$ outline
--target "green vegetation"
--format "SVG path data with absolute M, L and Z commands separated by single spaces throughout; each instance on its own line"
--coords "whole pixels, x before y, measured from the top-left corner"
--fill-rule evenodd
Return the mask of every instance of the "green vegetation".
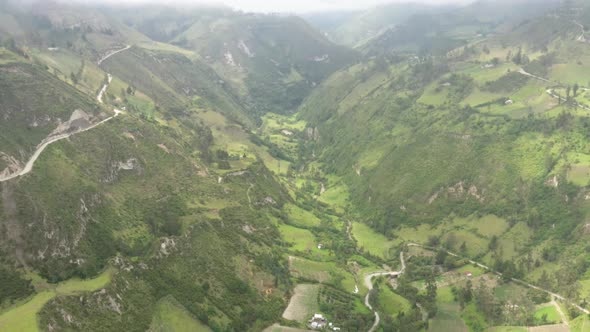
M 44 291 L 46 292 L 39 293 L 30 300 L 24 304 L 4 312 L 0 316 L 0 325 L 4 330 L 18 332 L 22 331 L 25 332 L 32 332 L 39 331 L 37 320 L 37 313 L 42 309 L 44 305 L 54 297 L 56 294 L 50 291 Z
M 37 315 L 50 300 L 57 296 L 78 295 L 87 292 L 95 291 L 108 285 L 111 280 L 114 270 L 109 268 L 96 278 L 85 280 L 79 280 L 75 279 L 66 281 L 55 285 L 46 284 L 41 291 L 25 302 L 16 304 L 12 307 L 0 313 L 0 325 L 3 331 L 11 332 L 23 331 L 21 332 L 35 331 L 39 331 L 38 320 Z
M 286 319 L 297 321 L 301 323 L 307 323 L 314 314 L 319 312 L 319 297 L 321 285 L 315 284 L 299 284 L 294 289 L 294 293 L 289 302 L 288 306 L 283 313 L 282 317 Z
M 174 9 L 161 6 L 99 7 L 58 4 L 37 7 L 33 13 L 0 0 L 0 173 L 16 172 L 45 138 L 79 109 L 95 124 L 119 108 L 124 112 L 107 123 L 47 146 L 28 175 L 1 183 L 0 220 L 0 330 L 165 331 L 250 331 L 303 329 L 312 313 L 320 312 L 343 331 L 369 330 L 375 314 L 362 303 L 368 291 L 364 277 L 374 272 L 400 269 L 400 251 L 407 258 L 404 273 L 394 280 L 377 277 L 369 301 L 381 316 L 381 331 L 518 331 L 520 326 L 544 325 L 562 320 L 548 295 L 510 280 L 517 277 L 587 307 L 590 275 L 588 236 L 590 165 L 588 69 L 590 47 L 581 41 L 579 23 L 590 26 L 590 6 L 579 0 L 558 3 L 521 3 L 485 1 L 449 7 L 387 5 L 361 13 L 342 14 L 327 24 L 325 15 L 310 18 L 327 36 L 296 16 L 249 14 L 222 8 Z M 574 331 L 586 330 L 587 317 L 562 304 Z M 96 101 L 97 92 L 107 81 L 108 73 L 113 74 L 102 105 Z M 469 258 L 487 265 L 502 277 L 468 262 Z M 412 241 L 426 247 L 405 246 Z M 329 38 L 350 46 L 337 46 Z
M 204 325 L 195 318 L 172 298 L 168 298 L 160 301 L 158 305 L 152 322 L 149 330 L 156 332 L 165 332 L 169 331 L 174 332 L 188 331 L 203 332 L 210 332 L 211 330 L 205 325 Z
M 559 323 L 561 320 L 560 316 L 556 308 L 552 305 L 548 305 L 540 308 L 535 311 L 534 316 L 535 320 L 539 325 L 543 325 L 555 323 Z
M 5 267 L 0 267 L 0 304 L 11 303 L 18 299 L 27 297 L 32 294 L 34 290 L 32 286 L 30 281 L 25 279 L 21 274 L 16 271 L 13 271 Z
M 397 316 L 402 312 L 409 313 L 411 308 L 411 305 L 408 300 L 397 294 L 386 284 L 381 284 L 378 291 L 378 297 L 377 301 L 378 303 L 379 311 L 385 315 L 389 315 L 395 318 Z
M 352 227 L 352 233 L 354 237 L 358 242 L 359 247 L 367 252 L 382 258 L 386 259 L 391 257 L 390 250 L 393 245 L 392 241 L 388 240 L 386 237 L 372 230 L 371 228 L 364 224 L 358 223 L 354 223 Z

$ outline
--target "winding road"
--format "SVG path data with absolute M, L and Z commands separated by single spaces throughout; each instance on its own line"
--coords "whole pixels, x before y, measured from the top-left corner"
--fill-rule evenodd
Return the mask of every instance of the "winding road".
M 47 138 L 40 143 L 31 157 L 26 163 L 24 168 L 14 173 L 2 176 L 0 176 L 0 182 L 8 181 L 31 172 L 36 161 L 47 146 L 51 144 L 69 137 L 73 135 L 93 129 L 105 123 L 118 116 L 122 111 L 118 109 L 113 109 L 114 115 L 90 126 L 73 132 L 52 136 Z M 108 73 L 108 79 L 101 89 L 97 97 L 97 101 L 102 104 L 103 102 L 103 96 L 112 80 L 112 75 Z M 98 61 L 98 66 L 104 61 L 114 55 L 129 49 L 129 45 L 124 48 L 109 53 Z
M 580 42 L 586 43 L 585 33 L 586 33 L 584 25 L 583 25 L 576 21 L 573 21 L 573 23 L 581 28 L 581 34 L 576 40 Z
M 102 63 L 103 62 L 114 55 L 115 55 L 122 52 L 127 50 L 132 47 L 130 46 L 132 45 L 127 45 L 127 46 L 121 49 L 115 50 L 108 53 L 100 59 L 98 60 L 97 65 L 99 65 L 99 67 Z
M 380 322 L 380 317 L 378 312 L 374 310 L 370 303 L 370 295 L 373 288 L 372 280 L 374 277 L 385 276 L 398 276 L 404 273 L 406 267 L 403 252 L 401 252 L 400 255 L 401 269 L 398 271 L 386 271 L 374 272 L 365 276 L 364 279 L 364 283 L 369 291 L 365 297 L 364 303 L 367 308 L 374 312 L 375 320 L 368 332 L 374 332 L 377 328 Z M 587 309 L 579 305 L 573 301 L 551 291 L 529 283 L 520 279 L 512 278 L 510 280 L 523 286 L 543 292 L 551 296 L 552 302 L 558 309 L 559 314 L 562 318 L 563 323 L 567 326 L 568 324 L 566 316 L 556 302 L 558 300 L 568 304 L 585 314 L 590 314 L 590 310 Z M 441 248 L 435 248 L 415 243 L 408 243 L 407 246 L 409 247 L 413 246 L 435 251 L 436 250 L 443 250 L 448 254 L 455 257 L 465 259 L 470 263 L 481 268 L 502 277 L 502 273 L 496 271 L 486 265 L 476 261 L 466 258 L 455 253 Z
M 544 78 L 527 72 L 522 68 L 521 67 L 518 71 L 519 74 L 538 80 L 556 85 L 560 85 L 557 83 Z M 552 97 L 560 100 L 565 102 L 567 99 L 555 93 L 553 89 L 550 88 L 546 90 L 547 95 L 548 94 Z M 576 106 L 586 110 L 590 111 L 590 107 L 589 107 L 578 102 L 574 100 L 574 102 Z M 584 87 L 580 87 L 580 90 L 586 91 L 590 89 Z
M 400 252 L 400 256 L 401 268 L 399 271 L 392 271 L 388 272 L 386 271 L 376 272 L 369 274 L 365 276 L 364 281 L 366 288 L 370 291 L 368 291 L 364 302 L 366 307 L 373 311 L 375 316 L 375 320 L 372 326 L 368 332 L 374 332 L 378 326 L 380 321 L 380 317 L 377 311 L 373 309 L 370 303 L 370 298 L 371 290 L 373 289 L 372 278 L 386 275 L 391 277 L 392 276 L 398 276 L 402 274 L 405 270 L 405 264 L 403 252 Z

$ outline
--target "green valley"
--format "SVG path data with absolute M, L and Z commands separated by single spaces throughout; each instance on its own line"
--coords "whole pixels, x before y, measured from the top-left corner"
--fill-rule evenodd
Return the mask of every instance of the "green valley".
M 379 6 L 296 14 L 277 4 L 275 14 L 213 5 L 26 1 L 0 0 L 0 331 L 404 331 L 590 331 L 590 134 L 590 34 L 590 5 L 582 0 L 444 2 L 440 5 L 384 3 Z

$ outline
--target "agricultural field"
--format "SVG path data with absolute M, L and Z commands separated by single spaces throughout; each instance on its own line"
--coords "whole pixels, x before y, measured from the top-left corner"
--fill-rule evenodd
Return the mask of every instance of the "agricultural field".
M 275 324 L 271 326 L 262 331 L 265 332 L 311 332 L 314 330 L 309 330 L 291 327 L 281 326 L 277 324 Z
M 352 274 L 340 267 L 335 262 L 319 262 L 293 256 L 289 256 L 289 269 L 293 277 L 308 280 L 312 280 L 317 282 L 330 284 L 347 292 L 353 293 L 356 283 Z
M 283 313 L 282 317 L 289 320 L 294 320 L 303 323 L 307 322 L 313 314 L 319 312 L 318 296 L 321 285 L 317 284 L 297 284 L 295 287 L 291 298 L 287 307 Z

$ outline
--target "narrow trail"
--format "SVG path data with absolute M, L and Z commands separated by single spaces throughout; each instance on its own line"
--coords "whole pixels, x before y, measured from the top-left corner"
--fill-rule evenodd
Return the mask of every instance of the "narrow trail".
M 521 67 L 518 71 L 519 74 L 532 78 L 543 81 L 548 83 L 555 84 L 557 84 L 556 83 L 544 78 L 527 72 L 522 68 Z
M 561 317 L 562 322 L 565 326 L 569 327 L 569 324 L 568 319 L 564 312 L 562 310 L 558 303 L 554 300 L 556 299 L 554 298 L 551 299 L 551 304 L 553 304 L 556 309 Z
M 581 42 L 586 43 L 587 41 L 585 37 L 585 33 L 586 33 L 584 25 L 583 25 L 577 21 L 573 21 L 573 23 L 579 27 L 580 27 L 581 31 L 581 35 L 575 40 Z
M 121 49 L 113 51 L 108 53 L 100 59 L 98 60 L 97 65 L 99 65 L 99 67 L 102 63 L 103 62 L 109 58 L 117 54 L 127 50 L 132 47 L 130 46 L 132 45 L 127 45 L 127 46 Z
M 579 305 L 572 300 L 568 299 L 561 295 L 535 285 L 531 284 L 520 279 L 512 278 L 510 280 L 523 286 L 543 292 L 551 296 L 554 302 L 557 299 L 574 307 L 578 310 L 586 314 L 590 314 L 590 310 L 587 309 Z M 485 265 L 444 249 L 440 248 L 435 248 L 415 243 L 409 243 L 406 245 L 411 246 L 420 247 L 425 249 L 434 251 L 441 250 L 452 256 L 459 258 L 466 259 L 470 263 L 497 275 L 502 277 L 502 273 L 496 271 L 489 267 Z
M 254 186 L 254 184 L 250 184 L 250 185 L 247 190 L 246 195 L 248 200 L 249 206 L 250 209 L 253 210 L 251 197 L 250 196 L 250 191 Z
M 0 176 L 0 182 L 8 181 L 27 174 L 32 170 L 35 163 L 47 146 L 51 144 L 77 134 L 96 128 L 96 127 L 105 123 L 118 116 L 122 111 L 117 109 L 113 109 L 114 115 L 87 127 L 71 132 L 52 136 L 45 139 L 38 145 L 35 151 L 22 170 L 4 176 Z M 112 80 L 112 75 L 108 73 L 108 79 L 101 89 L 97 97 L 97 101 L 102 104 L 103 102 L 103 96 Z M 98 61 L 99 66 L 104 61 L 114 55 L 129 49 L 132 46 L 127 46 L 124 48 L 110 53 Z

